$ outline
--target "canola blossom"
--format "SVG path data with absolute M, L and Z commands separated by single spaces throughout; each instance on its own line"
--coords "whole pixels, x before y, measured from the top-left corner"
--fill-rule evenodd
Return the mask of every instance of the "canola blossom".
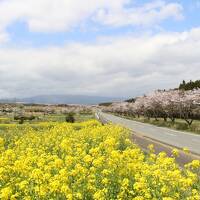
M 177 165 L 174 157 L 169 157 L 163 152 L 155 155 L 152 145 L 148 154 L 144 154 L 142 150 L 130 140 L 130 135 L 129 131 L 119 126 L 109 124 L 105 126 L 94 120 L 86 122 L 73 124 L 65 123 L 48 123 L 41 125 L 38 129 L 27 126 L 22 129 L 15 127 L 11 127 L 2 134 L 0 134 L 0 199 L 22 199 L 26 200 L 37 199 L 75 199 L 98 200 L 115 199 L 124 200 L 128 199 L 143 200 L 200 200 L 200 162 L 196 160 L 188 164 L 182 169 Z

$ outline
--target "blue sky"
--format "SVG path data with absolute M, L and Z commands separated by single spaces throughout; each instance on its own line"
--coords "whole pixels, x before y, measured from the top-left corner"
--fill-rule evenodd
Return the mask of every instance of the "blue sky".
M 176 2 L 180 4 L 183 8 L 183 19 L 179 20 L 175 20 L 167 19 L 156 25 L 159 27 L 140 27 L 128 26 L 118 27 L 102 26 L 101 24 L 97 24 L 89 20 L 85 22 L 84 26 L 85 26 L 83 31 L 79 26 L 69 31 L 62 31 L 54 33 L 49 32 L 47 33 L 35 32 L 31 32 L 26 22 L 20 21 L 16 21 L 10 24 L 6 29 L 10 37 L 10 41 L 6 45 L 21 45 L 38 47 L 52 45 L 64 45 L 64 44 L 76 41 L 79 42 L 94 42 L 98 37 L 107 36 L 118 36 L 133 32 L 151 31 L 156 33 L 160 31 L 167 31 L 174 32 L 179 31 L 177 32 L 184 31 L 190 29 L 194 27 L 198 27 L 200 22 L 200 0 L 189 1 L 187 0 L 179 0 L 175 1 L 165 1 L 173 3 Z M 133 5 L 141 6 L 145 3 L 153 2 L 147 0 L 138 1 L 133 3 Z M 127 7 L 130 8 L 132 5 Z
M 185 0 L 109 0 L 87 0 L 83 1 L 73 0 L 60 0 L 56 1 L 50 0 L 2 0 L 0 4 L 0 67 L 1 77 L 0 96 L 5 97 L 31 96 L 41 94 L 81 94 L 107 96 L 136 96 L 158 88 L 168 88 L 175 87 L 183 79 L 189 80 L 199 78 L 200 74 L 196 72 L 200 63 L 199 51 L 193 52 L 200 42 L 200 0 L 189 1 Z M 190 68 L 187 72 L 183 71 Z

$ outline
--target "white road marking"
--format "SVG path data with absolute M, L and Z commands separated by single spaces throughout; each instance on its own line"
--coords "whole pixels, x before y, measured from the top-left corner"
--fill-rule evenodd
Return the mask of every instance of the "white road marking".
M 122 118 L 120 119 L 122 119 L 129 122 L 134 123 L 138 125 L 141 125 L 143 127 L 151 127 L 158 130 L 160 129 L 161 130 L 166 130 L 170 132 L 179 134 L 183 135 L 183 134 L 188 136 L 197 137 L 195 138 L 200 138 L 200 135 L 194 134 L 196 133 L 186 132 L 182 131 L 174 130 L 164 127 L 158 127 L 154 125 L 140 122 L 128 119 Z M 113 116 L 111 117 L 119 118 L 121 117 Z
M 176 137 L 177 135 L 170 133 L 166 133 L 164 134 Z
M 200 148 L 197 146 L 200 146 L 200 135 L 199 135 L 192 133 L 177 131 L 162 127 L 156 127 L 156 126 L 130 120 L 114 116 L 107 114 L 102 113 L 98 113 L 99 115 L 116 124 L 120 124 L 135 132 L 139 133 L 143 132 L 143 134 L 142 135 L 146 137 L 146 136 L 154 140 L 159 140 L 160 142 L 164 142 L 167 140 L 169 145 L 171 145 L 175 146 L 179 148 L 182 148 L 186 146 L 189 146 L 191 151 L 192 152 L 200 155 Z M 153 135 L 151 133 L 154 128 L 155 131 Z M 150 132 L 148 134 L 148 130 L 149 128 Z M 177 137 L 178 138 L 180 139 L 178 141 Z M 185 144 L 187 141 L 187 145 Z M 148 128 L 147 129 L 147 130 L 144 129 Z

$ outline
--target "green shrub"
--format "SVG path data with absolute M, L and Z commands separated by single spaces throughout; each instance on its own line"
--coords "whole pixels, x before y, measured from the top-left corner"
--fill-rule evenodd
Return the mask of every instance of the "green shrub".
M 75 121 L 75 116 L 74 118 L 75 113 L 71 112 L 67 114 L 65 120 L 67 121 L 65 122 L 74 123 Z
M 187 130 L 188 129 L 188 125 L 185 123 L 180 123 L 176 122 L 174 125 L 174 128 L 178 130 Z

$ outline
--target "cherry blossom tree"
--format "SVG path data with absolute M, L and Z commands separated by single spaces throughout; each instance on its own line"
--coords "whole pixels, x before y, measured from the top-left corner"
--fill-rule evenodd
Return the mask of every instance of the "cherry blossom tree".
M 180 96 L 178 107 L 179 107 L 180 114 L 180 118 L 182 118 L 186 121 L 189 126 L 192 124 L 194 119 L 196 119 L 195 111 L 196 112 L 198 113 L 199 109 L 200 94 L 200 90 L 194 90 L 192 91 L 186 91 L 181 93 Z
M 174 123 L 176 118 L 181 118 L 185 120 L 190 127 L 194 119 L 200 119 L 200 89 L 188 91 L 179 90 L 175 90 L 161 91 L 163 90 L 156 91 L 144 96 L 136 98 L 135 102 L 120 102 L 114 103 L 110 106 L 106 108 L 108 112 L 112 112 L 124 115 L 129 115 L 136 116 L 140 117 L 141 115 L 149 119 L 153 117 L 157 120 L 162 117 L 166 122 L 168 117 Z
M 171 119 L 172 122 L 175 122 L 175 119 L 178 117 L 179 113 L 178 115 L 179 110 L 178 107 L 180 100 L 180 91 L 176 90 L 170 90 L 168 91 L 164 91 L 162 96 L 160 96 L 160 100 L 162 101 L 162 106 L 164 111 L 169 119 Z

